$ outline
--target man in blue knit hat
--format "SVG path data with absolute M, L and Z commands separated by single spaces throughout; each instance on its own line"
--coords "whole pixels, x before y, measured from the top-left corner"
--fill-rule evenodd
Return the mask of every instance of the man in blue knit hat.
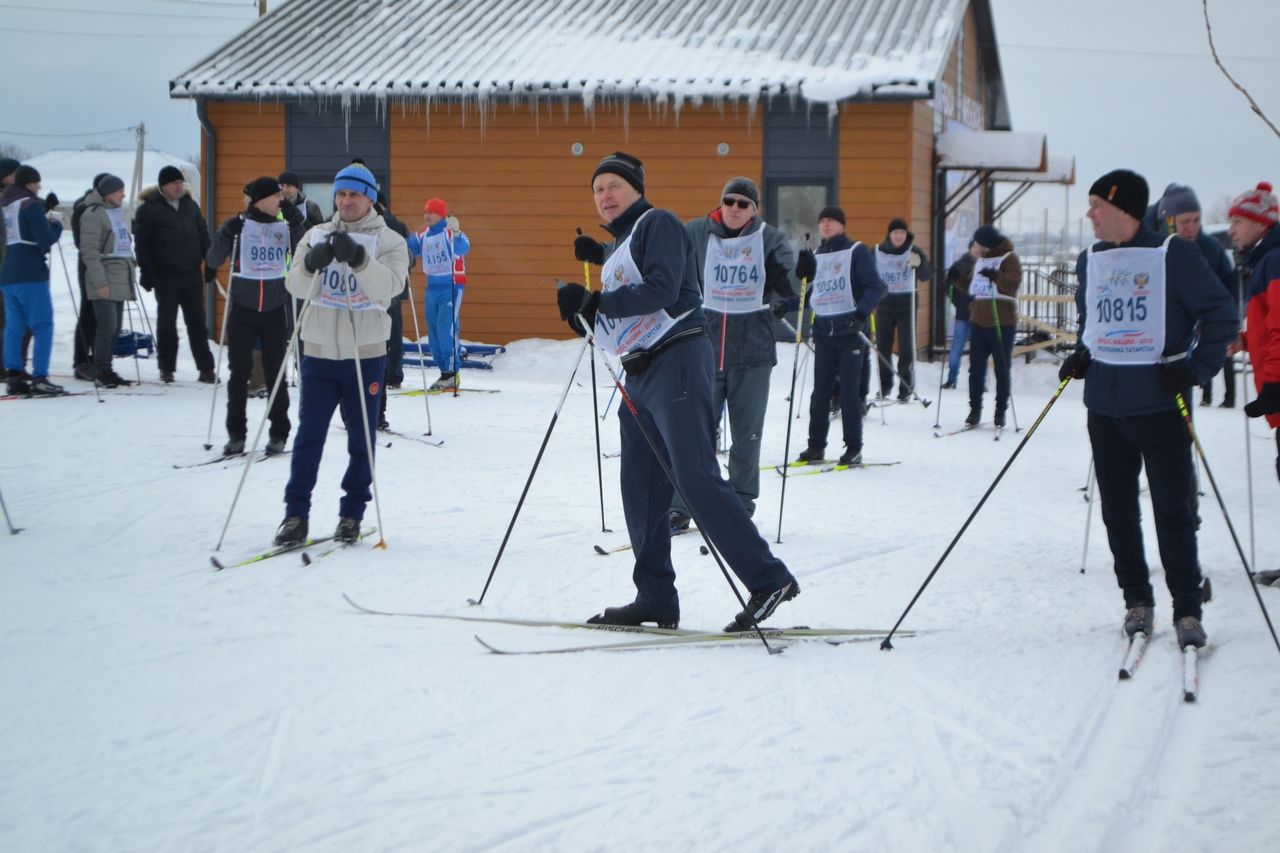
M 362 164 L 354 163 L 339 171 L 334 182 L 335 213 L 331 220 L 308 230 L 294 253 L 285 286 L 294 296 L 305 299 L 299 319 L 299 339 L 306 344 L 301 364 L 299 421 L 291 461 L 291 475 L 285 490 L 286 513 L 275 538 L 277 545 L 299 545 L 307 542 L 311 498 L 330 420 L 340 405 L 346 426 L 349 461 L 342 483 L 344 494 L 339 504 L 339 522 L 333 538 L 346 543 L 357 540 L 373 480 L 372 450 L 391 324 L 387 310 L 393 298 L 403 289 L 409 263 L 406 241 L 389 227 L 374 207 L 379 192 L 375 176 Z

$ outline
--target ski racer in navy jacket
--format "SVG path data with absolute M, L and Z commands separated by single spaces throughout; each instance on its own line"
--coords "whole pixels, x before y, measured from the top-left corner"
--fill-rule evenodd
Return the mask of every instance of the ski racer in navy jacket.
M 4 365 L 8 373 L 8 389 L 11 394 L 36 393 L 46 395 L 61 393 L 62 389 L 47 380 L 53 340 L 53 312 L 50 291 L 50 272 L 46 257 L 52 246 L 58 242 L 63 229 L 61 221 L 47 211 L 56 203 L 56 196 L 51 197 L 53 205 L 48 205 L 36 195 L 40 187 L 40 175 L 33 167 L 23 165 L 14 172 L 15 181 L 0 196 L 0 203 L 6 223 L 6 253 L 0 271 L 0 286 L 5 304 Z M 32 371 L 30 385 L 24 371 L 23 338 L 28 328 L 33 336 Z

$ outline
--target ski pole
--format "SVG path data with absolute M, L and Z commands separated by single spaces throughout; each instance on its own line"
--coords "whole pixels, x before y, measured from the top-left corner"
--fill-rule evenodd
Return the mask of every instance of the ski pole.
M 57 245 L 60 259 L 72 304 L 73 312 L 76 318 L 76 335 L 80 338 L 81 344 L 85 352 L 90 351 L 90 346 L 85 336 L 76 295 L 71 283 L 64 251 L 63 251 L 60 239 Z M 104 402 L 95 376 L 93 385 L 96 399 L 100 403 Z M 86 305 L 86 311 L 91 310 L 91 306 Z
M 949 366 L 950 354 L 948 349 L 947 353 L 943 356 L 940 368 L 938 398 L 939 396 L 939 407 L 936 411 L 936 416 L 934 428 L 940 430 L 940 422 L 944 385 L 944 380 L 946 375 L 949 371 Z M 947 300 L 950 304 L 953 294 L 953 285 L 948 284 L 947 291 Z M 946 344 L 945 335 L 945 314 L 943 320 L 944 329 L 943 343 Z
M 1006 356 L 1004 350 L 1003 337 L 996 303 L 998 296 L 992 298 L 990 303 L 993 315 L 994 325 L 998 345 L 999 357 L 996 364 L 998 370 L 1002 362 L 1010 362 L 1003 365 L 1007 375 L 1007 380 L 1009 388 L 1009 404 L 1015 428 L 1015 434 L 1020 431 L 1016 411 L 1016 404 L 1014 399 L 1013 386 L 1011 356 Z M 1011 300 L 1014 302 L 1016 316 L 1016 300 Z
M 229 269 L 227 289 L 224 291 L 215 277 L 213 284 L 224 297 L 224 312 L 220 329 L 217 358 L 215 366 L 215 380 L 213 387 L 206 439 L 204 449 L 209 451 L 212 447 L 212 427 L 216 406 L 216 402 L 222 359 L 231 309 L 230 296 L 229 292 L 233 284 L 234 276 L 230 267 Z M 232 268 L 236 262 L 239 235 L 237 234 L 233 241 L 231 260 Z
M 1093 513 L 1094 475 L 1093 460 L 1091 456 L 1087 487 L 1087 493 L 1085 497 L 1087 511 L 1083 549 L 1079 573 L 1086 574 L 1086 566 L 1091 524 Z
M 347 313 L 353 337 L 354 363 L 359 393 L 359 400 L 365 446 L 370 472 L 372 492 L 378 526 L 379 541 L 372 547 L 376 549 L 386 549 L 383 521 L 381 516 L 379 494 L 377 483 L 375 459 L 368 415 L 369 411 L 359 349 L 358 337 L 351 294 L 353 287 L 347 287 L 346 292 Z M 348 280 L 355 280 L 348 264 L 342 263 Z M 255 442 L 255 451 L 266 421 L 265 415 L 259 427 L 259 434 Z M 284 372 L 283 365 L 275 380 L 274 387 L 278 388 Z M 270 413 L 270 404 L 266 412 Z
M 246 456 L 246 462 L 214 550 L 218 551 L 223 543 L 232 517 L 245 483 L 270 412 L 285 372 L 284 367 L 299 339 L 302 323 L 311 307 L 312 300 L 319 290 L 322 277 L 317 274 L 311 290 L 306 299 L 290 339 L 267 401 L 267 405 L 255 435 L 252 447 Z
M 1234 528 L 1223 499 L 1200 442 L 1188 408 L 1181 392 L 1176 392 L 1175 399 L 1180 413 L 1183 419 L 1196 452 L 1203 464 L 1205 472 L 1221 510 L 1233 542 L 1240 558 L 1251 588 L 1264 617 L 1269 631 L 1278 650 L 1280 653 L 1280 639 L 1273 624 L 1268 610 L 1258 590 L 1253 571 Z
M 877 356 L 881 364 L 888 366 L 889 369 L 892 373 L 892 365 L 865 333 L 859 330 L 859 336 L 862 340 Z M 899 376 L 899 381 L 906 385 L 912 397 L 919 402 L 926 408 L 930 405 L 932 401 L 926 398 L 920 397 L 916 392 L 912 383 L 903 376 Z
M 591 349 L 591 396 L 593 407 L 593 427 L 595 439 L 595 454 L 597 466 L 597 471 L 601 525 L 602 532 L 613 532 L 606 526 L 603 492 L 602 451 L 600 433 L 600 425 L 601 421 L 598 403 L 596 363 L 596 349 L 593 345 Z M 589 262 L 583 259 L 584 285 L 587 291 L 591 291 L 591 280 Z M 576 228 L 578 235 L 582 235 L 582 228 Z
M 606 361 L 606 367 L 619 391 L 622 399 L 654 456 L 670 482 L 676 495 L 688 510 L 693 522 L 704 541 L 708 552 L 714 559 L 742 608 L 751 620 L 752 627 L 770 655 L 780 653 L 782 649 L 775 649 L 770 645 L 757 621 L 749 611 L 746 603 L 728 571 L 718 551 L 710 540 L 699 519 L 697 510 L 687 497 L 661 451 L 641 420 L 637 407 L 611 366 Z M 595 340 L 592 331 L 588 329 L 584 317 L 579 313 L 574 316 L 585 333 L 586 340 L 594 346 Z
M 479 598 L 467 600 L 469 604 L 477 606 L 482 604 L 526 498 L 564 403 L 573 385 L 574 379 L 581 364 L 583 354 L 591 343 L 591 338 L 585 338 L 560 398 L 554 411 L 537 453 L 535 459 L 501 543 Z
M 617 394 L 617 389 L 615 385 L 612 391 L 604 410 L 600 417 L 601 423 L 607 417 L 613 402 Z
M 421 377 L 423 384 L 423 395 L 426 412 L 428 430 L 424 435 L 432 436 L 432 425 L 429 404 L 428 384 L 426 379 L 425 366 L 425 355 L 422 351 L 422 338 L 413 298 L 411 283 L 407 288 L 410 311 L 413 318 L 415 334 L 415 342 L 418 348 L 418 358 Z
M 12 535 L 16 535 L 24 529 L 22 528 L 18 528 L 14 526 L 7 510 L 7 505 L 4 503 L 2 491 L 0 491 L 0 509 L 2 509 L 9 532 Z
M 885 639 L 879 647 L 883 650 L 893 649 L 891 638 L 920 597 L 983 506 L 1044 419 L 1052 407 L 1060 397 L 1070 381 L 1071 377 L 1062 380 L 1036 420 L 1028 430 L 1022 439 L 953 538 L 938 561 L 929 573 Z
M 129 324 L 130 342 L 137 384 L 142 384 L 139 360 L 138 356 L 137 333 L 133 328 L 133 309 L 131 301 L 125 301 L 125 311 Z
M 802 339 L 803 317 L 808 282 L 808 278 L 802 278 L 797 319 L 794 329 L 796 338 L 793 357 L 793 369 L 791 383 L 791 391 L 788 397 L 789 404 L 782 470 L 783 477 L 780 500 L 778 532 L 775 544 L 780 544 L 787 478 L 790 462 L 790 444 L 792 428 L 792 414 L 796 405 L 796 385 L 799 372 L 799 356 Z M 806 234 L 805 239 L 807 244 L 810 235 Z
M 1249 518 L 1250 566 L 1257 566 L 1256 552 L 1254 495 L 1252 469 L 1251 435 L 1249 429 L 1249 419 L 1246 414 L 1242 419 L 1244 426 L 1244 440 Z M 1246 361 L 1242 370 L 1242 383 L 1241 396 L 1242 400 L 1247 393 L 1248 385 L 1248 376 L 1246 370 L 1251 367 L 1251 361 Z
M 877 385 L 883 389 L 883 375 L 884 365 L 888 365 L 890 379 L 891 383 L 894 371 L 892 365 L 879 351 L 877 346 L 859 329 L 859 335 L 865 345 L 878 356 L 880 360 L 876 365 Z M 885 395 L 877 392 L 877 397 L 882 405 L 878 406 L 881 417 L 882 427 L 887 424 L 886 416 Z M 868 319 L 872 333 L 872 337 L 879 337 L 876 330 L 877 318 L 877 312 L 872 311 Z

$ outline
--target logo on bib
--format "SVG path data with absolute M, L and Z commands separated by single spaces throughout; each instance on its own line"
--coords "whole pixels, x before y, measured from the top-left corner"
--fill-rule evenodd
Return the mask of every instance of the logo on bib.
M 1149 274 L 1140 272 L 1135 275 L 1134 280 L 1135 286 L 1138 288 L 1143 288 L 1149 283 L 1150 279 Z
M 369 384 L 368 391 L 369 396 L 377 396 L 380 390 L 380 382 L 374 381 Z

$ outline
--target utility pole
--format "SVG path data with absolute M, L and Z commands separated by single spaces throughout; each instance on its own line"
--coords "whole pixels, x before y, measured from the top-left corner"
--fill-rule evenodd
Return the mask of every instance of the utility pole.
M 265 16 L 267 12 L 267 0 L 258 0 L 258 9 L 259 17 Z

